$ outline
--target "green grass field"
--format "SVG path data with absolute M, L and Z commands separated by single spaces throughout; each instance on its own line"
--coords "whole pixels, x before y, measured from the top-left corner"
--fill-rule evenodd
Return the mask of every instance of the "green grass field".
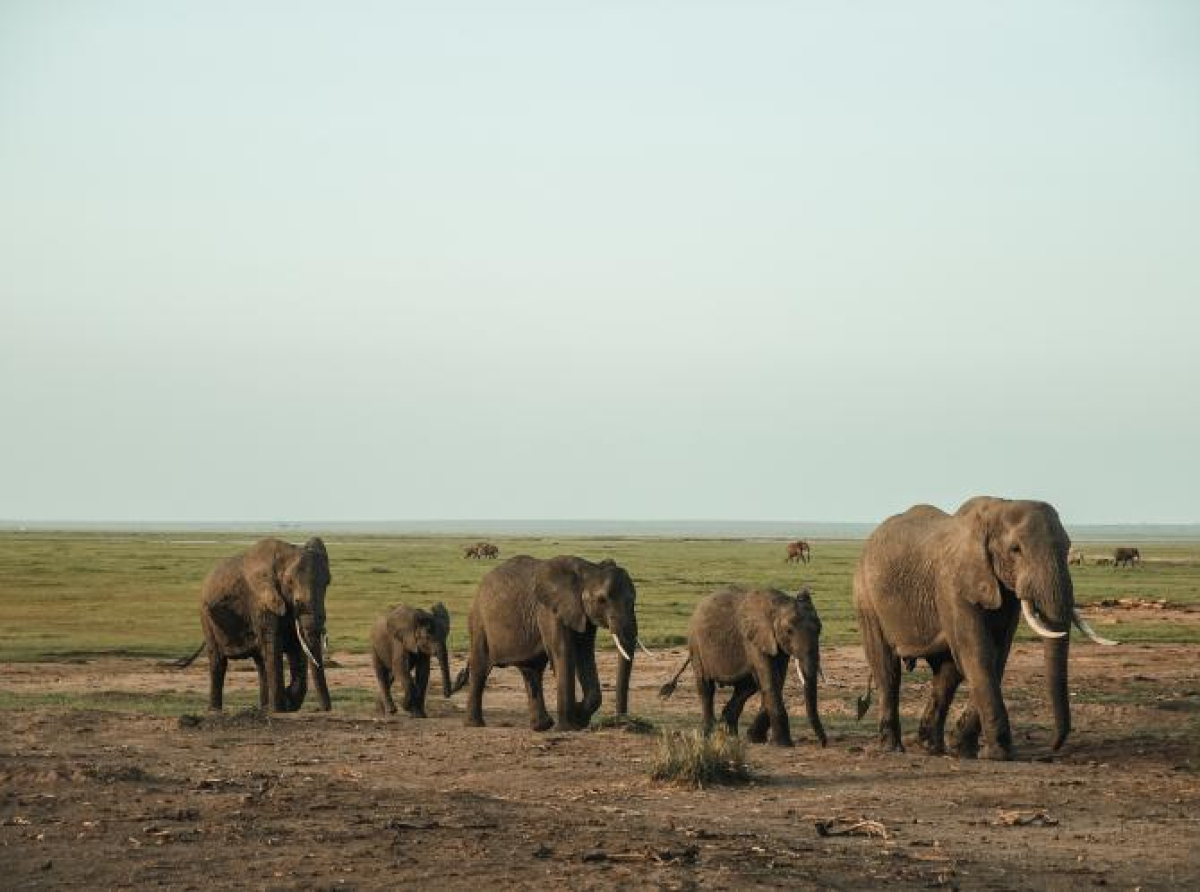
M 180 656 L 201 643 L 197 606 L 201 580 L 217 560 L 245 548 L 253 540 L 245 535 L 0 533 L 0 660 L 15 661 L 115 653 L 161 657 Z M 734 582 L 777 586 L 793 592 L 802 582 L 811 585 L 824 623 L 824 643 L 845 644 L 858 641 L 850 607 L 850 579 L 861 542 L 814 541 L 811 565 L 786 565 L 783 542 L 758 540 L 602 539 L 495 539 L 503 557 L 523 553 L 544 557 L 569 553 L 595 559 L 611 557 L 629 569 L 639 589 L 638 616 L 643 640 L 652 645 L 682 644 L 689 615 L 696 601 L 722 584 Z M 466 647 L 465 619 L 478 581 L 496 562 L 463 560 L 461 537 L 327 537 L 334 579 L 327 601 L 330 637 L 335 650 L 363 651 L 370 622 L 388 606 L 400 602 L 423 606 L 442 600 L 453 615 L 452 648 Z M 1162 598 L 1181 603 L 1200 603 L 1200 543 L 1138 543 L 1145 560 L 1135 571 L 1094 565 L 1074 568 L 1078 600 L 1083 604 L 1114 597 Z M 1104 628 L 1123 641 L 1200 641 L 1200 623 L 1181 624 L 1168 617 Z M 1111 554 L 1111 545 L 1082 543 L 1088 555 Z

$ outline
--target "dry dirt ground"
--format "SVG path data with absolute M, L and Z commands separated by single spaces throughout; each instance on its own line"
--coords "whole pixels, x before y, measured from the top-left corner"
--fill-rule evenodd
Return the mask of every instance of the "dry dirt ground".
M 790 687 L 796 749 L 751 746 L 749 758 L 759 778 L 748 786 L 697 791 L 658 786 L 647 777 L 658 738 L 619 730 L 536 734 L 527 730 L 520 678 L 513 669 L 494 672 L 485 704 L 490 728 L 462 727 L 463 700 L 430 696 L 430 719 L 377 718 L 362 707 L 338 709 L 337 688 L 372 686 L 365 659 L 352 656 L 331 673 L 336 711 L 267 718 L 251 713 L 183 719 L 50 708 L 0 713 L 0 885 L 9 888 L 391 888 L 428 878 L 432 888 L 931 888 L 1200 888 L 1200 646 L 1075 647 L 1072 656 L 1075 732 L 1063 753 L 1050 755 L 1039 650 L 1019 644 L 1006 685 L 1020 753 L 1011 763 L 986 763 L 920 754 L 880 755 L 871 750 L 874 713 L 855 725 L 852 701 L 865 674 L 859 647 L 828 650 L 822 710 L 831 734 L 828 749 L 816 748 Z M 92 690 L 205 690 L 204 661 L 179 674 L 142 660 L 103 658 L 86 663 L 0 665 L 0 689 L 15 693 Z M 688 675 L 666 705 L 654 696 L 682 652 L 638 660 L 632 708 L 667 727 L 689 726 L 698 710 Z M 905 728 L 911 735 L 929 674 L 921 668 L 904 678 Z M 840 829 L 865 819 L 855 835 L 820 836 L 815 824 L 831 818 Z M 253 672 L 231 672 L 232 686 L 249 690 Z M 601 672 L 612 678 L 611 657 L 602 656 Z

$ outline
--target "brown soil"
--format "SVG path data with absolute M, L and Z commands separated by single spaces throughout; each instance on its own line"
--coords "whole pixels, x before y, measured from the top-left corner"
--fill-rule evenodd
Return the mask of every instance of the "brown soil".
M 118 888 L 393 888 L 432 877 L 435 888 L 898 888 L 1200 888 L 1200 646 L 1125 646 L 1118 651 L 1081 645 L 1072 651 L 1075 732 L 1063 753 L 1050 754 L 1038 648 L 1019 645 L 1005 686 L 1020 750 L 1012 763 L 992 763 L 925 756 L 912 745 L 904 756 L 872 752 L 873 717 L 852 723 L 853 700 L 865 673 L 858 647 L 828 650 L 822 710 L 831 734 L 828 749 L 815 747 L 791 686 L 795 750 L 750 746 L 757 781 L 747 786 L 696 791 L 657 786 L 647 779 L 657 737 L 616 730 L 537 734 L 527 730 L 520 678 L 512 669 L 493 673 L 486 705 L 490 728 L 462 727 L 463 700 L 430 696 L 430 719 L 389 718 L 337 707 L 337 688 L 372 686 L 362 657 L 343 658 L 344 668 L 331 671 L 336 711 L 266 718 L 252 713 L 177 719 L 49 708 L 0 716 L 0 875 L 6 888 L 49 887 Z M 204 666 L 173 673 L 144 660 L 105 658 L 90 662 L 0 666 L 0 688 L 13 692 L 205 690 Z M 661 703 L 654 693 L 682 658 L 676 651 L 639 661 L 632 704 L 637 711 L 671 727 L 690 725 L 698 710 L 687 674 L 673 700 Z M 911 733 L 929 674 L 918 668 L 904 683 L 905 730 Z M 253 672 L 235 672 L 229 682 L 242 690 L 254 685 Z M 853 827 L 853 835 L 820 835 L 819 821 L 834 833 Z M 605 654 L 600 671 L 611 679 L 613 666 Z

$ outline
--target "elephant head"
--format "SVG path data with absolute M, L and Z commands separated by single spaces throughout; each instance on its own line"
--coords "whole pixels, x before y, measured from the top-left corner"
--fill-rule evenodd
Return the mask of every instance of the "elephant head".
M 804 693 L 807 716 L 811 727 L 821 746 L 826 746 L 827 738 L 818 712 L 817 679 L 823 676 L 820 663 L 819 638 L 822 625 L 808 588 L 804 586 L 795 598 L 780 593 L 771 601 L 770 614 L 762 617 L 759 611 L 743 616 L 746 633 L 752 643 L 768 656 L 776 656 L 781 651 L 792 659 Z
M 410 651 L 418 651 L 438 659 L 443 687 L 443 697 L 451 697 L 451 684 L 447 642 L 450 629 L 450 616 L 444 605 L 439 602 L 431 607 L 428 612 L 419 610 L 412 634 L 413 642 L 404 642 Z
M 301 647 L 317 669 L 322 669 L 321 659 L 326 627 L 325 594 L 331 579 L 328 554 L 321 538 L 314 537 L 285 562 L 279 574 L 279 588 L 285 600 L 292 609 L 293 620 Z
M 965 521 L 957 566 L 972 600 L 989 609 L 999 608 L 1006 593 L 1019 599 L 1023 619 L 1043 641 L 1049 693 L 1054 712 L 1056 733 L 1053 748 L 1059 749 L 1070 732 L 1067 663 L 1070 627 L 1073 622 L 1085 635 L 1100 644 L 1116 644 L 1097 635 L 1078 614 L 1067 560 L 1071 542 L 1054 508 L 1045 502 L 1017 501 L 980 497 L 967 501 L 956 513 Z
M 628 693 L 634 649 L 640 644 L 635 610 L 636 590 L 629 573 L 610 559 L 596 564 L 574 557 L 560 557 L 544 562 L 538 572 L 535 594 L 539 602 L 553 611 L 560 622 L 575 632 L 584 633 L 589 625 L 608 630 L 620 655 L 616 691 L 616 713 L 627 713 Z

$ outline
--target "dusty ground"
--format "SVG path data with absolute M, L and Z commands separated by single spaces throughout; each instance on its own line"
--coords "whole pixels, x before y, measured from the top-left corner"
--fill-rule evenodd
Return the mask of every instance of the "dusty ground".
M 44 709 L 0 714 L 0 876 L 5 887 L 390 888 L 432 876 L 447 888 L 864 888 L 884 885 L 902 888 L 1200 888 L 1200 646 L 1126 646 L 1117 651 L 1079 645 L 1072 653 L 1075 732 L 1063 754 L 1050 756 L 1038 649 L 1019 645 L 1006 686 L 1019 744 L 1019 761 L 999 764 L 870 751 L 874 715 L 855 725 L 849 712 L 864 671 L 859 648 L 832 649 L 824 656 L 828 682 L 822 690 L 831 746 L 819 750 L 794 707 L 795 750 L 751 747 L 751 761 L 761 779 L 746 787 L 690 791 L 655 786 L 646 776 L 657 738 L 615 730 L 537 734 L 527 731 L 519 677 L 512 669 L 493 674 L 486 706 L 491 728 L 469 730 L 461 725 L 463 701 L 430 696 L 430 719 L 378 719 L 360 707 L 338 709 L 337 689 L 371 687 L 365 660 L 352 657 L 331 673 L 336 710 L 266 719 L 249 713 L 192 720 L 99 712 Z M 148 661 L 108 658 L 83 663 L 0 665 L 0 688 L 9 692 L 205 690 L 204 666 L 173 674 Z M 698 711 L 688 675 L 667 705 L 653 695 L 678 662 L 678 651 L 638 661 L 632 708 L 671 728 L 690 723 Z M 872 820 L 887 836 L 819 836 L 814 823 L 833 818 Z M 911 733 L 928 674 L 921 669 L 905 678 L 906 731 Z M 255 675 L 231 672 L 233 687 L 250 689 Z

